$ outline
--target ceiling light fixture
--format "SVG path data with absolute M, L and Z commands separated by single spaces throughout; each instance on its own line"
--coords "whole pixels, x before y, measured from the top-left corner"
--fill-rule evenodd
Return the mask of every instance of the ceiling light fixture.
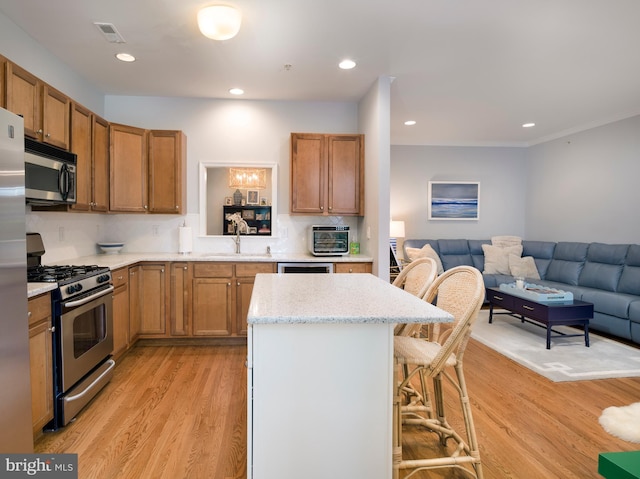
M 119 53 L 115 55 L 118 60 L 125 62 L 133 62 L 137 59 L 132 55 L 127 53 Z
M 355 61 L 349 59 L 345 59 L 339 63 L 339 68 L 346 70 L 351 69 L 352 69 L 356 66 L 356 62 L 353 62 Z
M 244 90 L 240 88 L 231 88 L 229 91 L 230 94 L 235 95 L 240 95 L 244 94 Z
M 404 125 L 408 126 L 412 126 L 416 124 L 416 121 L 414 120 L 409 120 L 404 122 Z
M 227 40 L 233 38 L 239 31 L 241 24 L 242 16 L 240 11 L 232 6 L 224 5 L 213 5 L 200 10 L 197 15 L 198 26 L 202 34 L 207 37 L 216 40 Z
M 524 128 L 530 128 L 535 126 L 535 123 L 531 122 L 530 123 L 526 123 L 521 126 Z

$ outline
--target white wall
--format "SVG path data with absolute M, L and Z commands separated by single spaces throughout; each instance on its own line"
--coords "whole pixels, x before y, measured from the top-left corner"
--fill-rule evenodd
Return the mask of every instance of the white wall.
M 379 77 L 359 104 L 359 116 L 360 130 L 365 136 L 365 215 L 361 223 L 359 240 L 361 244 L 361 252 L 374 257 L 373 274 L 385 279 L 389 279 L 389 188 L 390 166 L 390 89 L 391 79 L 387 77 Z
M 525 148 L 417 146 L 391 146 L 390 214 L 393 220 L 405 220 L 406 238 L 420 238 L 437 239 L 452 238 L 487 239 L 495 235 L 513 235 L 524 236 L 525 228 L 526 183 Z M 428 181 L 480 181 L 479 220 L 470 221 L 444 220 L 428 220 Z
M 640 243 L 640 222 L 637 217 L 640 197 L 640 116 L 631 118 L 570 135 L 566 137 L 531 147 L 527 150 L 526 160 L 527 196 L 526 221 L 526 238 L 540 240 L 621 243 Z

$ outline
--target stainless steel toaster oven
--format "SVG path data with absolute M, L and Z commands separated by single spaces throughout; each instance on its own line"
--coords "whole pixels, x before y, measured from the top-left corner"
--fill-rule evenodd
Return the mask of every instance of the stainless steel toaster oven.
M 309 232 L 309 251 L 316 256 L 339 256 L 349 254 L 349 226 L 343 225 L 311 225 Z

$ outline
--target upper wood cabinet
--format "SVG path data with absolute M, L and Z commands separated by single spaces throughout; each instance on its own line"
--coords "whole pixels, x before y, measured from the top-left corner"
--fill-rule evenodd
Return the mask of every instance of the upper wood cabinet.
M 24 129 L 25 135 L 52 145 L 68 150 L 69 146 L 70 112 L 70 99 L 62 93 L 38 79 L 38 78 L 20 67 L 8 61 L 6 67 L 6 109 L 22 116 L 24 120 Z
M 148 134 L 148 183 L 149 213 L 167 213 L 182 214 L 186 203 L 186 189 L 184 185 L 186 178 L 186 136 L 180 131 L 158 130 L 151 130 Z
M 364 215 L 364 135 L 340 135 L 292 133 L 291 138 L 291 200 L 290 209 L 292 214 L 358 216 Z
M 109 208 L 109 179 L 110 175 L 109 164 L 109 152 L 110 148 L 109 127 L 109 123 L 104 119 L 94 114 L 92 121 L 92 145 L 93 149 L 92 158 L 91 182 L 92 190 L 92 196 L 91 207 L 92 211 L 106 212 Z
M 180 131 L 148 130 L 117 124 L 110 124 L 110 211 L 121 212 L 144 212 L 168 214 L 183 214 L 187 190 L 184 186 L 186 179 L 186 136 Z
M 0 55 L 0 107 L 6 108 L 6 72 L 8 60 L 4 57 Z
M 110 131 L 110 211 L 119 212 L 146 212 L 148 208 L 147 187 L 147 137 L 145 129 L 111 123 Z

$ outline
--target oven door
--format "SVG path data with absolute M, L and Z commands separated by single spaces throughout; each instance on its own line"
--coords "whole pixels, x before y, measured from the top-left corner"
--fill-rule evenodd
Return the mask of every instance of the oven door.
M 109 286 L 105 289 L 82 299 L 68 301 L 62 305 L 62 312 L 59 325 L 60 348 L 59 357 L 61 362 L 58 379 L 61 392 L 65 392 L 107 358 L 113 351 L 113 325 L 112 296 L 113 286 Z

